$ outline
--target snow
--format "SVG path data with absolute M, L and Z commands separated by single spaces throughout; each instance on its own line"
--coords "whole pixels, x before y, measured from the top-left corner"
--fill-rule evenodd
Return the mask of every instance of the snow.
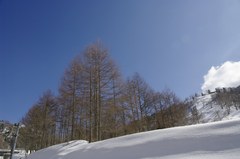
M 215 93 L 213 94 L 208 94 L 203 96 L 197 97 L 194 101 L 194 105 L 197 109 L 199 113 L 200 112 L 202 116 L 201 120 L 200 118 L 200 123 L 205 123 L 217 121 L 223 120 L 227 120 L 236 119 L 240 118 L 240 110 L 236 110 L 234 106 L 230 107 L 230 113 L 229 115 L 226 108 L 223 108 L 222 110 L 221 106 L 217 105 L 213 102 L 211 102 L 212 98 L 212 97 Z
M 13 157 L 13 159 L 24 159 L 24 157 L 28 158 L 27 157 L 26 155 L 28 154 L 24 153 L 17 153 L 19 154 L 14 154 Z
M 56 145 L 37 151 L 26 157 L 29 159 L 104 159 L 124 159 L 122 158 L 131 159 L 200 159 L 204 158 L 213 159 L 239 159 L 240 153 L 240 119 L 209 123 L 165 129 L 146 132 L 129 135 L 92 143 L 86 142 L 88 141 L 78 140 Z

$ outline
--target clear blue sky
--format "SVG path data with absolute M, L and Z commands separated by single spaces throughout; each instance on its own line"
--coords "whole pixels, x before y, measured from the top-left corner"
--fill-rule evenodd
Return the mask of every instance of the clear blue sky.
M 203 77 L 212 66 L 219 65 L 228 60 L 239 61 L 240 57 L 240 1 L 232 0 L 40 0 L 36 1 L 32 0 L 0 0 L 0 119 L 8 120 L 12 122 L 19 121 L 33 104 L 35 103 L 45 90 L 50 89 L 56 94 L 62 76 L 70 61 L 88 45 L 100 38 L 109 50 L 112 58 L 116 61 L 124 77 L 130 76 L 137 71 L 154 89 L 160 91 L 165 87 L 172 89 L 179 96 L 183 99 L 199 91 L 203 82 Z

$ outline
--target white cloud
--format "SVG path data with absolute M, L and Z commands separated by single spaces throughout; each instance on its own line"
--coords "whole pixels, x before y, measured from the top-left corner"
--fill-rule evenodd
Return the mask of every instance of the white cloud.
M 201 88 L 203 90 L 201 91 L 211 90 L 215 90 L 215 88 L 222 87 L 236 87 L 240 85 L 240 61 L 236 62 L 228 61 L 226 62 L 220 66 L 219 66 L 214 67 L 213 65 L 206 75 L 204 75 L 204 82 Z

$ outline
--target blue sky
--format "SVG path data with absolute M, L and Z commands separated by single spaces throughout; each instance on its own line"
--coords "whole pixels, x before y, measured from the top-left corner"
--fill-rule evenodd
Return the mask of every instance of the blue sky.
M 203 83 L 203 77 L 211 67 L 220 65 L 226 61 L 239 61 L 240 57 L 240 1 L 234 0 L 114 0 L 43 0 L 39 1 L 27 0 L 16 1 L 0 0 L 0 119 L 8 120 L 14 122 L 19 121 L 33 104 L 35 103 L 45 90 L 51 89 L 56 95 L 61 78 L 70 61 L 87 46 L 99 38 L 109 50 L 111 56 L 116 62 L 125 78 L 131 75 L 137 71 L 155 90 L 160 91 L 166 87 L 170 88 L 182 99 L 200 91 Z

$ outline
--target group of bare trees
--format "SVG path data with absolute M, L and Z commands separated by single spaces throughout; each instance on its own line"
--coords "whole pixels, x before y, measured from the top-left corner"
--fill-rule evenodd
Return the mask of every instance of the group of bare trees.
M 56 143 L 55 132 L 56 134 L 57 116 L 58 110 L 56 98 L 54 96 L 51 92 L 52 91 L 46 91 L 39 99 L 39 101 L 31 107 L 27 113 L 23 118 L 21 122 L 27 126 L 21 129 L 20 130 L 20 140 L 21 144 L 24 143 L 24 146 L 28 149 L 42 148 Z
M 0 149 L 5 149 L 9 147 L 10 147 L 11 139 L 11 138 L 13 135 L 14 134 L 10 132 L 12 132 L 12 125 L 7 121 L 0 120 Z
M 86 48 L 82 54 L 73 59 L 69 66 L 66 70 L 61 81 L 58 95 L 55 97 L 51 91 L 47 91 L 40 97 L 38 102 L 34 104 L 21 121 L 26 127 L 21 130 L 20 140 L 19 144 L 27 149 L 40 149 L 58 143 L 78 139 L 88 140 L 90 142 L 97 141 L 126 134 L 179 125 L 184 125 L 186 121 L 187 106 L 177 98 L 173 91 L 167 90 L 160 92 L 155 92 L 143 79 L 137 72 L 131 77 L 126 80 L 123 80 L 117 66 L 110 57 L 107 49 L 103 47 L 100 43 L 94 43 Z
M 228 114 L 230 113 L 231 107 L 233 107 L 237 110 L 239 110 L 240 108 L 240 94 L 239 87 L 235 88 L 227 88 L 229 89 L 223 88 L 222 90 L 220 89 L 216 89 L 216 93 L 213 96 L 213 100 L 211 101 L 217 104 L 217 105 L 221 106 L 222 110 L 224 108 L 226 109 Z
M 188 120 L 189 124 L 196 124 L 201 122 L 205 122 L 204 119 L 204 114 L 202 114 L 200 110 L 196 109 L 199 104 L 205 107 L 205 106 L 213 108 L 213 111 L 215 108 L 215 117 L 212 117 L 212 120 L 217 121 L 221 120 L 225 117 L 229 115 L 232 111 L 235 111 L 240 110 L 240 86 L 236 87 L 222 88 L 216 88 L 214 92 L 209 90 L 206 92 L 201 94 L 200 96 L 197 94 L 186 99 L 186 104 L 190 105 L 188 106 L 190 114 Z M 205 96 L 209 96 L 206 99 Z M 220 107 L 221 109 L 218 108 Z

